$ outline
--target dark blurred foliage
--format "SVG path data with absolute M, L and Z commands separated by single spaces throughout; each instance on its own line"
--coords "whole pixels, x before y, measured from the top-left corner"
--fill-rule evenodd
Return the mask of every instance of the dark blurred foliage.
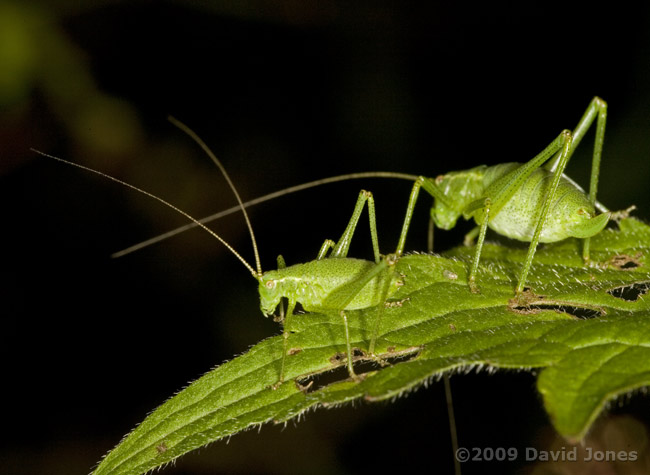
M 178 1 L 22 2 L 0 1 L 0 200 L 3 220 L 1 280 L 5 403 L 0 462 L 11 473 L 83 474 L 150 410 L 191 380 L 280 329 L 259 313 L 255 283 L 245 269 L 216 242 L 197 230 L 122 259 L 110 260 L 109 253 L 183 223 L 183 218 L 140 195 L 106 180 L 35 155 L 30 146 L 95 168 L 160 195 L 198 217 L 231 206 L 235 201 L 216 169 L 187 137 L 165 120 L 170 113 L 192 126 L 222 159 L 245 199 L 317 178 L 356 171 L 385 170 L 431 175 L 482 164 L 528 160 L 565 128 L 573 128 L 594 94 L 605 98 L 610 106 L 599 198 L 614 210 L 637 204 L 639 216 L 647 220 L 650 143 L 650 19 L 647 5 L 618 2 L 583 9 L 535 2 L 444 2 L 330 1 L 238 2 Z M 311 412 L 300 424 L 246 432 L 185 457 L 162 473 L 362 473 L 379 469 L 405 472 L 423 466 L 435 473 L 451 473 L 452 459 L 442 383 L 436 382 L 394 402 Z M 377 179 L 323 187 L 261 205 L 251 211 L 265 270 L 281 252 L 289 264 L 313 259 L 324 238 L 337 238 L 349 218 L 359 188 L 376 193 L 381 249 L 388 253 L 396 242 L 410 187 L 407 182 Z M 551 447 L 550 428 L 530 373 L 497 372 L 452 376 L 461 446 Z M 251 261 L 253 255 L 242 218 L 235 214 L 214 227 Z M 595 428 L 594 441 L 618 412 L 650 421 L 646 395 L 638 395 Z M 569 164 L 568 173 L 581 183 L 588 183 L 592 134 Z M 417 208 L 408 250 L 425 250 L 428 197 Z M 526 468 L 520 463 L 465 465 L 463 473 L 509 473 Z M 470 228 L 461 224 L 456 231 L 436 233 L 438 251 L 456 244 Z M 350 254 L 371 257 L 366 227 L 362 225 Z

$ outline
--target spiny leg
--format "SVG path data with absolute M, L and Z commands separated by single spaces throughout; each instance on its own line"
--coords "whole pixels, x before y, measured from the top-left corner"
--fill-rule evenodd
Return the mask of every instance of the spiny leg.
M 354 233 L 364 206 L 367 200 L 368 208 L 370 229 L 375 263 L 379 263 L 380 257 L 377 232 L 376 227 L 376 218 L 374 200 L 371 192 L 362 190 L 359 194 L 352 216 L 346 228 L 341 237 L 333 248 L 330 257 L 346 257 L 348 252 L 352 237 Z M 326 246 L 327 241 L 323 246 Z
M 348 305 L 369 281 L 373 277 L 383 268 L 379 250 L 374 199 L 372 193 L 361 189 L 351 218 L 339 241 L 335 243 L 330 240 L 326 240 L 321 247 L 318 259 L 325 258 L 328 249 L 332 247 L 331 258 L 346 257 L 349 250 L 350 243 L 366 201 L 368 205 L 369 223 L 374 256 L 377 267 L 366 275 L 361 277 L 357 282 L 340 294 L 333 297 L 328 307 L 345 309 Z M 353 379 L 358 379 L 353 368 L 353 357 L 350 339 L 348 320 L 344 310 L 340 310 L 340 315 L 343 320 L 346 341 L 347 361 L 348 372 Z
M 448 199 L 435 183 L 429 178 L 420 175 L 412 187 L 398 244 L 395 253 L 390 255 L 385 256 L 382 262 L 385 266 L 390 268 L 392 272 L 395 265 L 403 253 L 408 232 L 413 215 L 416 202 L 419 195 L 420 188 L 424 188 L 432 197 L 439 199 L 446 205 L 451 207 Z M 381 322 L 386 305 L 382 305 L 377 318 L 369 347 L 369 354 L 374 356 L 374 350 Z M 382 289 L 382 297 L 381 301 L 385 303 L 391 281 L 391 277 L 387 277 L 386 281 Z M 431 249 L 433 246 L 433 226 L 430 226 L 429 242 Z
M 420 176 L 414 183 L 411 191 L 403 224 L 395 254 L 399 257 L 403 254 L 406 238 L 410 225 L 419 193 L 420 188 L 424 188 L 434 199 L 439 200 L 446 206 L 453 209 L 452 204 L 441 189 L 436 185 L 435 181 L 430 178 Z M 428 237 L 431 244 L 431 249 L 433 246 L 433 230 Z
M 480 258 L 482 243 L 489 221 L 501 211 L 506 204 L 530 177 L 532 173 L 548 160 L 555 155 L 558 150 L 563 150 L 560 155 L 562 159 L 559 163 L 560 172 L 555 174 L 547 195 L 529 248 L 529 252 L 517 288 L 517 293 L 521 293 L 537 245 L 539 241 L 542 228 L 550 207 L 550 203 L 566 165 L 568 151 L 571 141 L 571 131 L 565 130 L 550 144 L 534 158 L 494 181 L 485 191 L 484 196 L 468 204 L 462 212 L 466 219 L 473 217 L 477 223 L 481 223 L 482 229 L 479 236 L 479 242 L 470 274 L 469 284 L 471 292 L 477 292 L 478 288 L 474 280 Z
M 392 273 L 394 267 L 404 251 L 406 239 L 409 230 L 420 189 L 423 188 L 435 199 L 439 200 L 448 207 L 452 208 L 451 203 L 442 190 L 437 185 L 434 180 L 420 175 L 416 181 L 415 181 L 411 191 L 398 244 L 395 253 L 391 255 L 387 255 L 384 259 L 386 266 L 390 268 Z M 382 306 L 379 311 L 379 315 L 377 319 L 369 347 L 369 353 L 374 356 L 374 350 L 380 327 L 381 320 L 386 306 Z M 382 301 L 386 300 L 391 279 L 388 276 L 382 290 Z M 433 249 L 433 221 L 430 220 L 428 241 L 430 249 Z
M 589 198 L 593 206 L 603 212 L 609 211 L 598 203 L 596 199 L 601 158 L 605 132 L 607 113 L 607 103 L 599 97 L 594 97 L 573 132 L 573 137 L 567 160 L 570 159 L 574 151 L 578 147 L 584 136 L 596 119 L 596 133 L 592 158 L 592 163 L 589 194 Z M 585 263 L 589 262 L 590 237 L 583 240 L 583 259 Z M 560 162 L 560 152 L 545 166 L 550 171 L 554 173 Z
M 562 139 L 560 158 L 551 183 L 547 192 L 533 236 L 516 289 L 516 294 L 521 294 L 524 288 L 528 272 L 532 264 L 533 259 L 547 215 L 550 209 L 550 205 L 567 164 L 570 157 L 570 152 L 572 141 L 572 135 L 570 131 L 566 130 L 555 140 Z
M 484 202 L 484 212 L 483 221 L 480 226 L 479 234 L 471 269 L 468 280 L 471 293 L 479 293 L 479 290 L 475 282 L 478 267 L 488 225 L 489 220 L 491 216 L 490 212 L 491 208 L 491 200 L 487 197 Z
M 353 357 L 348 320 L 345 310 L 353 300 L 371 280 L 377 277 L 383 272 L 387 272 L 387 268 L 393 265 L 396 260 L 395 255 L 390 255 L 385 257 L 377 264 L 358 278 L 344 286 L 340 287 L 329 295 L 326 300 L 322 302 L 323 308 L 340 309 L 339 314 L 342 318 L 345 331 L 346 343 L 346 349 L 348 356 L 348 372 L 353 379 L 357 380 L 358 378 L 353 369 Z M 386 298 L 385 295 L 381 299 L 382 305 Z M 390 280 L 391 276 L 387 274 L 386 278 Z M 374 343 L 370 343 L 374 348 Z
M 596 96 L 592 101 L 580 124 L 584 122 L 587 129 L 594 120 L 593 115 L 597 114 L 596 134 L 593 153 L 589 195 L 590 201 L 595 208 L 600 166 L 605 131 L 607 112 L 607 106 L 606 102 Z M 585 263 L 589 263 L 590 238 L 585 238 L 583 242 L 583 259 Z M 580 129 L 580 125 L 576 129 Z

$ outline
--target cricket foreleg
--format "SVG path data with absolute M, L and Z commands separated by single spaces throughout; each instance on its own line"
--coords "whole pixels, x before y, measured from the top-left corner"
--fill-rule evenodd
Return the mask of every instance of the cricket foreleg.
M 484 242 L 490 216 L 491 200 L 487 197 L 484 202 L 483 215 L 483 220 L 479 228 L 478 239 L 468 281 L 469 286 L 472 293 L 479 293 L 479 290 L 475 282 L 482 249 Z
M 284 319 L 283 328 L 283 353 L 281 363 L 280 375 L 278 383 L 276 383 L 276 387 L 284 382 L 285 368 L 286 359 L 288 352 L 288 340 L 290 332 L 290 323 L 292 318 L 296 303 L 294 300 L 290 300 L 288 306 L 286 315 Z

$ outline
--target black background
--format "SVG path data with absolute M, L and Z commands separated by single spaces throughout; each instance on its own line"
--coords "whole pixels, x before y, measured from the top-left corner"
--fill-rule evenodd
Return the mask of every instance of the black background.
M 103 2 L 79 8 L 72 2 L 51 2 L 25 14 L 46 20 L 31 45 L 40 55 L 20 97 L 3 103 L 1 122 L 2 300 L 5 405 L 0 462 L 13 473 L 85 473 L 152 409 L 193 379 L 280 329 L 259 313 L 256 285 L 244 268 L 216 242 L 197 230 L 117 261 L 109 258 L 111 252 L 186 222 L 183 218 L 142 196 L 105 180 L 28 152 L 30 146 L 96 168 L 164 197 L 197 217 L 235 204 L 219 173 L 189 139 L 165 120 L 171 113 L 194 128 L 222 160 L 245 199 L 321 177 L 359 171 L 386 170 L 433 176 L 450 170 L 531 158 L 565 128 L 573 128 L 594 94 L 606 99 L 610 107 L 598 199 L 614 210 L 637 204 L 638 216 L 647 219 L 650 145 L 650 21 L 645 4 L 579 8 L 532 2 L 437 3 L 399 2 Z M 363 473 L 375 469 L 407 471 L 423 466 L 435 473 L 451 473 L 453 466 L 442 382 L 436 382 L 394 402 L 316 411 L 286 428 L 268 425 L 190 454 L 162 473 Z M 313 259 L 324 238 L 337 239 L 347 222 L 359 189 L 371 189 L 376 197 L 381 251 L 390 252 L 396 243 L 410 188 L 409 182 L 376 179 L 322 187 L 267 203 L 250 210 L 264 269 L 273 268 L 280 252 L 289 264 Z M 553 435 L 530 373 L 475 373 L 452 376 L 460 443 L 466 447 L 546 447 Z M 214 227 L 251 262 L 251 246 L 241 215 L 219 221 Z M 422 199 L 410 235 L 407 250 L 425 250 L 428 197 Z M 588 184 L 592 134 L 566 170 L 580 183 Z M 521 462 L 509 464 L 466 464 L 463 473 L 510 472 L 532 469 Z M 646 396 L 637 396 L 612 414 L 631 414 L 649 422 Z M 435 235 L 438 251 L 456 245 L 471 227 L 462 223 L 456 230 Z M 369 239 L 363 226 L 352 244 L 351 256 L 371 258 Z M 73 66 L 43 33 L 48 30 L 74 51 Z M 67 86 L 64 100 L 51 90 Z

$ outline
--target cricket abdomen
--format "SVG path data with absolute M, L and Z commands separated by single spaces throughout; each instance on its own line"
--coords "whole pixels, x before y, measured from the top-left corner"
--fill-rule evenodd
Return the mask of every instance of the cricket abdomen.
M 265 273 L 259 287 L 263 313 L 270 314 L 275 308 L 282 296 L 300 303 L 306 311 L 347 310 L 360 309 L 379 305 L 397 289 L 398 278 L 395 272 L 387 269 L 379 273 L 360 289 L 350 293 L 351 300 L 342 308 L 338 308 L 337 301 L 346 300 L 346 290 L 354 288 L 354 283 L 380 264 L 365 260 L 350 258 L 326 258 Z M 382 295 L 385 288 L 386 279 L 391 279 L 387 295 Z
M 585 193 L 569 181 L 562 177 L 550 205 L 549 211 L 540 236 L 540 242 L 555 242 L 571 237 L 584 237 L 593 235 L 600 231 L 607 224 L 607 219 L 594 218 L 595 210 Z M 498 213 L 489 220 L 488 226 L 495 231 L 510 238 L 527 242 L 531 241 L 536 228 L 547 193 L 553 179 L 553 174 L 546 169 L 537 168 Z M 514 164 L 502 164 L 499 170 L 495 170 L 499 176 L 512 170 Z M 582 230 L 589 227 L 588 231 Z M 598 219 L 597 223 L 593 220 Z

